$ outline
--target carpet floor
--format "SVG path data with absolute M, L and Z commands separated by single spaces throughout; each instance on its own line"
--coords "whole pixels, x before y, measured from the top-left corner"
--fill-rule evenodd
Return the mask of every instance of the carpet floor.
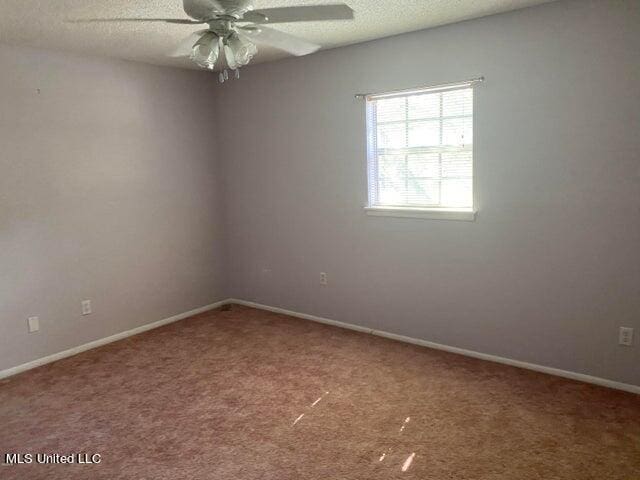
M 235 305 L 228 311 L 213 311 L 59 361 L 0 381 L 0 453 L 100 453 L 100 464 L 26 464 L 0 465 L 1 479 L 88 479 L 343 480 L 411 479 L 430 480 L 570 480 L 640 480 L 640 396 L 429 349 Z

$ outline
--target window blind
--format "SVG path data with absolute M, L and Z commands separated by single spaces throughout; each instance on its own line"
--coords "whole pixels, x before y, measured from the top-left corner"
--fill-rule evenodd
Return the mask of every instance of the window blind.
M 471 210 L 473 206 L 473 88 L 467 83 L 444 88 L 413 90 L 409 92 L 367 96 L 367 126 L 369 207 L 405 207 L 410 208 Z

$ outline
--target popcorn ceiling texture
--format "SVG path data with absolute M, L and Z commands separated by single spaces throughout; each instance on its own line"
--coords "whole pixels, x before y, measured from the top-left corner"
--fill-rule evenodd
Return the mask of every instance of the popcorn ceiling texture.
M 165 479 L 302 480 L 321 479 L 362 480 L 390 479 L 557 480 L 627 480 L 640 478 L 640 402 L 635 395 L 429 349 L 234 305 L 231 310 L 210 312 L 0 381 L 0 452 L 101 453 L 100 465 L 0 465 L 0 479 Z
M 190 61 L 167 57 L 179 41 L 203 27 L 155 23 L 120 23 L 80 24 L 67 22 L 74 19 L 126 17 L 187 18 L 182 8 L 182 0 L 109 0 L 1 0 L 0 5 L 0 43 L 28 46 L 103 56 L 109 56 L 155 64 L 194 68 Z M 507 11 L 548 2 L 548 0 L 407 0 L 343 0 L 355 10 L 356 21 L 317 22 L 278 25 L 277 28 L 302 37 L 328 48 L 350 44 Z M 254 0 L 255 8 L 340 3 L 336 0 Z M 287 56 L 281 52 L 263 48 L 253 63 L 271 60 Z

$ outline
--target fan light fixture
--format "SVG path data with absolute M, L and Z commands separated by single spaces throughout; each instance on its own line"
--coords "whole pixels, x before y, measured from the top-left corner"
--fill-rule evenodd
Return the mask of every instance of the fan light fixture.
M 198 41 L 193 45 L 190 57 L 192 61 L 202 68 L 210 70 L 214 70 L 220 56 L 220 52 L 223 52 L 228 68 L 235 71 L 235 77 L 239 79 L 239 68 L 248 64 L 257 53 L 258 49 L 256 45 L 236 32 L 233 32 L 228 35 L 223 37 L 212 31 L 208 31 L 202 35 Z M 228 72 L 225 70 L 219 74 L 219 81 L 222 83 L 229 78 Z
M 212 71 L 216 69 L 222 53 L 227 67 L 218 75 L 221 83 L 229 79 L 229 68 L 239 79 L 239 69 L 249 63 L 258 52 L 257 44 L 275 48 L 296 56 L 307 55 L 319 50 L 321 46 L 270 27 L 266 24 L 319 21 L 351 20 L 355 17 L 353 10 L 345 4 L 314 5 L 290 7 L 279 7 L 254 10 L 252 0 L 183 0 L 184 11 L 189 18 L 95 18 L 72 20 L 73 23 L 132 22 L 159 22 L 178 25 L 198 25 L 207 24 L 208 28 L 195 32 L 182 42 L 171 56 L 178 57 L 188 57 L 199 67 Z

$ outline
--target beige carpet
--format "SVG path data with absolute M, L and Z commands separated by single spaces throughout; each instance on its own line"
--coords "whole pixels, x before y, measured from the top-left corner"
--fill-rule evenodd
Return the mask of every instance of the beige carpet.
M 100 453 L 102 461 L 96 465 L 0 465 L 0 479 L 218 479 L 223 480 L 264 479 L 303 479 L 540 480 L 640 480 L 640 396 L 624 393 L 260 311 L 234 306 L 230 312 L 211 312 L 57 362 L 0 382 L 0 453 Z

